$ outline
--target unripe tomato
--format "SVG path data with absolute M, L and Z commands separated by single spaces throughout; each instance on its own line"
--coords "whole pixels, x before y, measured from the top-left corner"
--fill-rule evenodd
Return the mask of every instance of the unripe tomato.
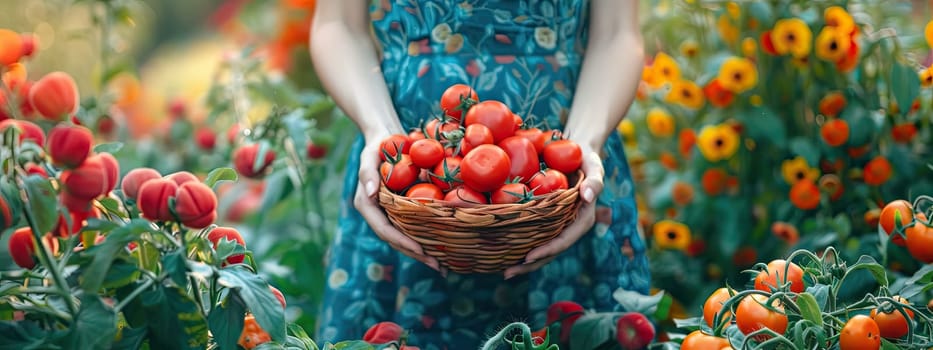
M 796 293 L 800 293 L 804 291 L 805 287 L 803 279 L 803 270 L 796 264 L 791 262 L 789 266 L 785 260 L 781 259 L 777 259 L 768 263 L 767 268 L 759 272 L 755 279 L 755 289 L 768 292 L 771 292 L 773 288 L 777 288 L 786 283 L 791 283 L 790 290 Z M 787 274 L 785 279 L 785 269 L 787 269 Z
M 74 168 L 81 164 L 91 153 L 93 140 L 93 136 L 90 130 L 81 126 L 70 126 L 62 124 L 54 127 L 49 133 L 46 147 L 54 165 L 59 167 Z
M 259 142 L 251 144 L 244 145 L 235 150 L 233 154 L 234 167 L 239 174 L 248 178 L 258 179 L 264 176 L 266 171 L 276 158 L 276 153 L 271 149 L 266 150 L 264 157 L 258 168 L 254 167 L 259 156 L 260 146 Z
M 888 313 L 875 308 L 871 311 L 870 316 L 876 323 L 880 330 L 880 335 L 885 338 L 893 339 L 900 338 L 907 334 L 909 329 L 908 324 L 908 319 L 903 316 L 899 310 L 895 309 Z M 898 296 L 894 296 L 893 298 L 900 303 L 909 305 L 908 301 Z M 913 319 L 913 311 L 905 308 L 904 310 L 910 319 Z
M 914 217 L 912 205 L 907 200 L 895 200 L 886 204 L 883 208 L 878 222 L 884 232 L 890 236 L 895 230 L 898 224 L 902 227 L 906 226 Z M 891 239 L 892 243 L 901 246 L 905 245 L 904 237 L 900 235 L 897 235 Z
M 839 338 L 839 350 L 875 350 L 879 349 L 881 344 L 880 329 L 876 322 L 868 316 L 862 315 L 856 315 L 848 320 L 841 330 Z
M 150 168 L 137 168 L 129 171 L 124 177 L 121 183 L 121 189 L 125 197 L 131 199 L 136 199 L 140 188 L 147 181 L 161 178 L 162 176 L 157 170 Z
M 216 249 L 221 239 L 224 239 L 237 242 L 240 245 L 246 247 L 245 242 L 240 233 L 235 228 L 229 227 L 216 227 L 208 233 L 208 240 L 213 243 L 213 248 Z M 235 264 L 242 263 L 246 256 L 242 254 L 230 255 L 226 260 L 226 264 Z
M 216 211 L 218 203 L 216 196 L 212 189 L 203 183 L 197 182 L 187 182 L 178 187 L 176 194 L 175 211 L 182 224 L 191 228 L 200 229 L 207 227 L 215 221 L 217 215 Z
M 743 334 L 748 335 L 761 329 L 767 328 L 779 334 L 783 334 L 786 331 L 788 323 L 788 318 L 783 312 L 783 307 L 778 300 L 773 300 L 770 306 L 778 311 L 767 310 L 764 305 L 767 301 L 768 297 L 758 294 L 752 294 L 742 299 L 739 303 L 735 311 L 736 325 Z M 755 337 L 756 340 L 763 341 L 771 337 L 767 335 L 760 335 Z
M 715 327 L 714 323 L 715 315 L 722 310 L 724 302 L 731 298 L 730 291 L 729 289 L 723 287 L 718 289 L 711 294 L 706 300 L 703 307 L 703 311 L 704 319 L 709 327 Z M 732 319 L 732 312 L 727 310 L 723 315 L 722 321 L 727 322 Z
M 53 72 L 44 76 L 33 85 L 30 90 L 29 99 L 32 106 L 40 115 L 49 120 L 57 121 L 73 114 L 77 111 L 79 99 L 79 95 L 76 83 L 69 74 L 62 72 Z
M 153 179 L 144 183 L 139 189 L 137 205 L 144 218 L 154 221 L 173 221 L 174 219 L 169 209 L 169 198 L 174 196 L 177 192 L 178 186 L 175 182 L 167 179 Z

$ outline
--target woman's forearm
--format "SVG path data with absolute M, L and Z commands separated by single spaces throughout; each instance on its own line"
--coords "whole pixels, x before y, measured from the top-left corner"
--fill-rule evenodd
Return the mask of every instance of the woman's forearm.
M 598 27 L 592 28 L 603 32 L 597 32 L 590 39 L 565 130 L 566 137 L 594 150 L 601 149 L 609 135 L 623 119 L 634 99 L 643 66 L 644 51 L 642 38 L 638 29 L 637 14 L 630 13 L 623 19 L 616 17 L 612 19 L 626 24 L 609 24 L 596 22 Z M 625 12 L 638 10 L 630 8 Z M 594 15 L 598 16 L 599 11 L 595 11 Z M 613 26 L 625 26 L 619 28 Z
M 342 6 L 333 4 L 321 4 L 318 9 L 323 12 L 317 15 L 312 26 L 310 50 L 315 69 L 324 87 L 340 108 L 358 125 L 365 137 L 369 140 L 404 131 L 401 125 L 389 95 L 381 70 L 376 50 L 368 31 L 368 18 L 348 17 L 353 16 L 367 17 L 364 6 L 361 12 L 346 14 L 351 8 L 327 9 L 321 7 Z

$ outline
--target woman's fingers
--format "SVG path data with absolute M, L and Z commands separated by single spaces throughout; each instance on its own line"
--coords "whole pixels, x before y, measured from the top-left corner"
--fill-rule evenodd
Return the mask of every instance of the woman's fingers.
M 384 213 L 373 198 L 367 195 L 361 187 L 358 190 L 354 199 L 354 204 L 358 212 L 362 215 L 369 225 L 372 230 L 383 240 L 395 249 L 439 271 L 438 261 L 435 258 L 425 255 L 421 246 L 416 242 L 398 231 L 388 220 Z

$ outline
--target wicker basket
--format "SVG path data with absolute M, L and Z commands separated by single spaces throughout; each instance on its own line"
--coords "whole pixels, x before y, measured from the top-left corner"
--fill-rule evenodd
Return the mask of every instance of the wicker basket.
M 579 187 L 583 177 L 581 171 L 569 178 L 573 186 L 566 190 L 556 191 L 522 204 L 494 204 L 452 207 L 449 203 L 411 199 L 394 193 L 382 186 L 379 195 L 379 200 L 389 219 L 401 232 L 420 244 L 427 255 L 435 257 L 441 265 L 456 273 L 493 273 L 521 263 L 529 251 L 550 241 L 575 219 L 579 206 Z

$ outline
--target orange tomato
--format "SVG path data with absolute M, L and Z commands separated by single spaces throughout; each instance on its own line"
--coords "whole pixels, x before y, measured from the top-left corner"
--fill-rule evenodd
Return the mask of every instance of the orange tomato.
M 253 315 L 250 314 L 245 316 L 243 329 L 237 344 L 246 349 L 252 349 L 261 344 L 271 341 L 270 335 L 259 326 Z
M 788 323 L 788 318 L 783 312 L 783 307 L 777 300 L 773 300 L 770 305 L 775 311 L 770 310 L 763 305 L 767 302 L 768 297 L 760 294 L 754 294 L 742 299 L 735 311 L 736 319 L 736 324 L 740 331 L 747 335 L 765 328 L 767 328 L 781 335 L 786 331 Z M 754 338 L 759 341 L 764 341 L 771 337 L 767 335 L 759 335 Z
M 704 334 L 701 330 L 696 330 L 689 334 L 684 338 L 680 347 L 681 350 L 697 350 L 720 349 L 731 346 L 730 345 L 727 339 Z
M 906 244 L 909 253 L 916 259 L 924 263 L 933 263 L 933 227 L 926 226 L 926 216 L 921 213 L 917 213 L 915 225 L 905 230 Z
M 885 205 L 881 212 L 879 223 L 884 232 L 890 235 L 896 230 L 896 222 L 900 222 L 900 226 L 906 226 L 913 218 L 913 210 L 912 206 L 908 201 L 900 199 L 892 201 Z M 904 246 L 904 238 L 898 235 L 891 239 L 893 243 L 900 246 Z
M 864 315 L 856 315 L 847 321 L 841 332 L 839 339 L 839 344 L 840 350 L 876 350 L 880 348 L 881 340 L 879 327 L 876 322 L 869 317 Z
M 796 293 L 800 293 L 804 291 L 805 287 L 803 280 L 803 270 L 796 264 L 791 262 L 788 267 L 788 262 L 782 259 L 777 259 L 768 263 L 766 270 L 760 271 L 755 279 L 755 289 L 768 292 L 771 292 L 771 288 L 777 288 L 781 285 L 789 282 L 791 283 L 790 290 Z
M 731 297 L 729 289 L 723 287 L 716 290 L 708 297 L 703 306 L 703 313 L 706 323 L 711 327 L 715 327 L 714 322 L 715 315 L 721 311 L 723 307 L 723 303 L 727 301 Z M 731 320 L 732 316 L 732 312 L 727 310 L 722 316 L 725 321 Z
M 908 333 L 908 320 L 896 308 L 889 313 L 882 312 L 876 308 L 871 311 L 870 316 L 877 324 L 880 330 L 880 335 L 885 338 L 889 338 L 893 339 L 902 337 Z M 903 304 L 909 303 L 904 299 L 898 296 L 894 296 L 893 299 Z M 913 312 L 908 309 L 903 310 L 906 312 L 909 318 L 913 319 Z

